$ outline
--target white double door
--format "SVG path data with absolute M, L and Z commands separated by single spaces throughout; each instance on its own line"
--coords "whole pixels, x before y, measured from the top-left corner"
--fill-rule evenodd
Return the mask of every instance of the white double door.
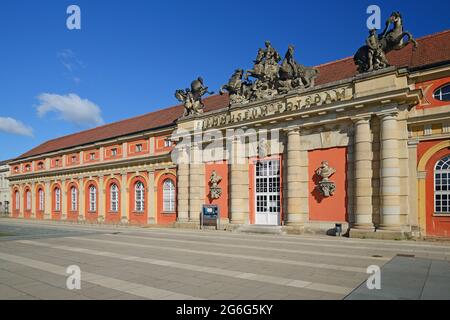
M 258 161 L 255 166 L 255 224 L 260 225 L 273 225 L 275 226 L 280 225 L 281 201 L 281 191 L 280 160 L 264 160 L 262 161 Z

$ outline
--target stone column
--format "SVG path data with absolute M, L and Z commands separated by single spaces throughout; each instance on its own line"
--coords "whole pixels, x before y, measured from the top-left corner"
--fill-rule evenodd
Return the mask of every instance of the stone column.
M 157 189 L 155 185 L 155 177 L 154 170 L 148 170 L 149 181 L 148 192 L 148 197 L 147 201 L 148 205 L 148 218 L 147 223 L 150 224 L 155 224 L 156 222 L 156 200 L 155 196 Z
M 373 159 L 372 142 L 372 135 L 370 125 L 370 116 L 365 117 L 354 119 L 355 127 L 355 137 L 354 135 L 355 153 L 354 160 L 355 174 L 354 178 L 355 184 L 355 188 L 354 192 L 355 196 L 355 208 L 354 206 L 355 221 L 353 228 L 374 231 L 373 218 L 373 205 L 372 201 L 373 191 L 372 182 L 373 172 L 372 163 Z
M 417 168 L 417 148 L 419 141 L 415 139 L 408 140 L 409 165 L 408 163 L 409 177 L 409 198 L 409 224 L 416 227 L 419 232 L 419 227 L 418 206 L 419 202 L 418 195 L 418 186 L 417 179 L 418 181 Z
M 287 136 L 287 217 L 287 225 L 300 225 L 307 221 L 308 221 L 309 212 L 308 191 L 308 156 L 307 151 L 301 151 L 301 143 L 300 128 L 294 128 L 288 129 Z
M 199 146 L 196 144 L 194 144 L 191 149 L 192 161 L 189 171 L 189 221 L 192 222 L 199 223 L 201 210 L 204 203 L 205 183 L 205 167 L 202 161 L 200 154 Z
M 128 216 L 127 197 L 128 199 L 127 184 L 127 174 L 124 172 L 121 177 L 121 191 L 120 195 L 121 195 L 120 199 L 121 213 L 121 223 L 126 224 L 127 224 L 129 220 Z
M 178 213 L 177 222 L 188 222 L 189 218 L 189 175 L 190 167 L 188 163 L 178 164 L 178 176 L 177 193 Z
M 36 192 L 36 184 L 33 182 L 31 186 L 31 218 L 34 219 L 36 218 L 36 201 L 37 197 Z
M 98 191 L 99 197 L 99 207 L 98 222 L 102 224 L 105 220 L 106 210 L 106 192 L 104 184 L 104 176 L 99 176 L 99 193 Z M 100 151 L 102 155 L 104 151 L 102 147 Z
M 380 229 L 385 230 L 400 231 L 402 226 L 400 207 L 400 182 L 399 139 L 399 133 L 397 115 L 397 111 L 380 115 L 381 145 L 381 181 L 380 185 L 381 207 L 381 222 Z
M 85 201 L 85 191 L 83 178 L 80 178 L 79 181 L 79 204 L 78 209 L 79 207 L 79 214 L 78 221 L 81 222 L 85 221 L 86 214 Z
M 236 154 L 243 149 L 238 145 L 241 143 L 239 139 L 232 141 L 232 149 L 230 180 L 229 185 L 230 183 L 231 211 L 231 224 L 249 224 L 249 167 L 248 159 L 243 155 Z
M 52 199 L 50 187 L 50 181 L 45 181 L 45 191 L 44 208 L 45 206 L 44 213 L 44 219 L 49 220 L 51 219 L 51 209 L 52 203 L 51 201 Z
M 66 180 L 62 180 L 61 183 L 61 220 L 67 220 L 67 195 L 68 191 L 66 187 Z

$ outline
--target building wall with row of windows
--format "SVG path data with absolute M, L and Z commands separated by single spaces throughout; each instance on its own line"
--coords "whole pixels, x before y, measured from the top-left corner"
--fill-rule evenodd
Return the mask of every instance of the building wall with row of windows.
M 230 105 L 228 96 L 213 96 L 205 103 L 209 109 L 198 115 L 182 116 L 183 106 L 167 126 L 136 135 L 129 135 L 81 146 L 20 158 L 11 162 L 11 201 L 13 217 L 111 223 L 150 224 L 173 224 L 180 227 L 199 227 L 203 204 L 218 206 L 222 226 L 232 228 L 255 224 L 283 227 L 287 232 L 331 232 L 339 225 L 353 237 L 372 237 L 396 239 L 414 236 L 450 237 L 450 65 L 446 59 L 433 64 L 424 63 L 412 68 L 398 66 L 363 74 L 351 74 L 346 78 L 334 78 L 336 68 L 327 73 L 331 80 L 323 82 L 315 87 L 242 104 Z M 218 158 L 174 163 L 169 152 L 189 141 L 188 150 L 202 150 L 211 142 L 196 138 L 209 130 L 221 133 L 220 144 L 212 144 Z M 347 59 L 333 63 L 343 70 L 354 62 Z M 418 42 L 429 41 L 449 36 L 450 31 Z M 322 65 L 321 74 L 325 74 L 324 70 L 333 64 Z M 168 139 L 177 128 L 182 132 Z M 333 171 L 327 178 L 321 170 Z M 270 132 L 263 140 L 259 135 L 263 132 Z M 228 138 L 228 131 L 236 133 Z

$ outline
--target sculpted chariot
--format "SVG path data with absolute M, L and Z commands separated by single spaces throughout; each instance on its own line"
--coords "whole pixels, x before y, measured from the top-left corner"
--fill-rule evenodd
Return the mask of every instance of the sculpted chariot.
M 230 96 L 230 104 L 243 104 L 258 100 L 270 98 L 280 94 L 285 94 L 294 89 L 301 89 L 313 87 L 315 78 L 318 76 L 319 71 L 314 68 L 306 67 L 296 62 L 294 56 L 294 47 L 290 45 L 284 58 L 280 66 L 281 57 L 278 52 L 274 49 L 269 41 L 265 41 L 265 49 L 260 48 L 254 61 L 253 69 L 248 70 L 244 73 L 242 69 L 235 70 L 228 83 L 222 86 L 220 93 L 228 92 Z M 248 78 L 256 78 L 253 81 Z

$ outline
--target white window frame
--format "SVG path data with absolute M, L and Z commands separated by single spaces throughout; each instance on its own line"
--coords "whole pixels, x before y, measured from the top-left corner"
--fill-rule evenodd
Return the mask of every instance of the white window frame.
M 71 189 L 71 211 L 74 212 L 78 210 L 78 189 L 74 186 L 72 186 Z
M 92 161 L 96 160 L 96 154 L 94 153 L 90 153 L 90 160 Z
M 172 179 L 166 179 L 163 183 L 163 212 L 174 212 L 175 210 L 176 199 L 175 201 L 176 194 L 175 185 Z
M 450 83 L 447 83 L 436 90 L 433 94 L 433 98 L 437 100 L 445 102 L 449 102 L 450 100 L 443 100 L 444 95 L 445 96 L 449 96 L 447 97 L 450 98 L 450 92 L 448 93 L 443 94 L 442 92 L 444 88 L 448 88 L 450 87 Z
M 442 158 L 436 162 L 434 169 L 434 173 L 433 177 L 434 181 L 434 213 L 440 215 L 450 215 L 450 155 L 449 155 Z M 442 169 L 443 165 L 447 165 L 447 169 Z
M 26 199 L 26 210 L 29 211 L 31 210 L 31 191 L 29 190 L 27 190 L 25 195 Z
M 39 211 L 44 211 L 44 191 L 41 189 L 38 190 L 39 206 Z
M 116 157 L 118 153 L 118 149 L 116 148 L 112 148 L 111 151 L 111 157 Z
M 136 144 L 135 149 L 137 154 L 138 153 L 139 153 L 143 151 L 143 145 L 141 144 Z
M 20 193 L 21 192 L 17 191 L 15 193 L 15 208 L 16 210 L 20 210 Z
M 93 185 L 92 184 L 89 188 L 89 212 L 96 212 L 97 210 L 97 188 Z
M 138 212 L 144 212 L 145 210 L 145 188 L 144 184 L 140 181 L 137 181 L 135 185 L 135 211 Z
M 55 205 L 55 211 L 61 211 L 61 190 L 60 188 L 56 188 L 54 189 Z
M 110 208 L 111 212 L 117 213 L 119 210 L 119 189 L 117 185 L 118 184 L 113 183 L 110 187 Z

